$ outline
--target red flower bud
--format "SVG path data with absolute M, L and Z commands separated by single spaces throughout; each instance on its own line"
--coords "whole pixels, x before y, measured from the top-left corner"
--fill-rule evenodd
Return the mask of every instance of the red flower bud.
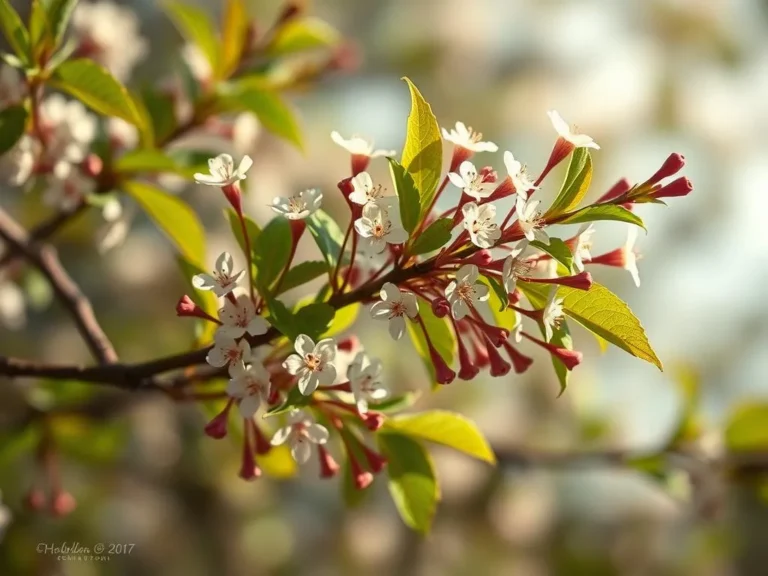
M 361 443 L 361 447 L 365 455 L 370 470 L 375 474 L 377 474 L 382 471 L 387 464 L 387 459 L 383 456 L 370 448 L 364 444 Z
M 597 203 L 604 203 L 615 199 L 621 196 L 630 190 L 632 186 L 630 182 L 626 178 L 622 178 L 597 200 Z
M 182 317 L 196 317 L 217 323 L 221 322 L 208 314 L 198 306 L 192 300 L 188 295 L 182 296 L 177 304 L 176 309 L 177 316 Z
M 26 495 L 24 498 L 24 504 L 27 509 L 34 512 L 40 512 L 46 505 L 46 501 L 47 499 L 45 493 L 41 490 L 37 488 L 32 488 Z
M 252 421 L 246 421 L 244 427 L 244 434 L 242 458 L 239 476 L 243 479 L 247 481 L 253 480 L 261 475 L 261 470 L 257 467 L 250 438 L 250 433 L 253 425 Z
M 520 291 L 516 289 L 515 290 L 515 291 L 508 296 L 508 303 L 511 305 L 515 305 L 519 303 L 522 297 L 522 295 Z
M 233 400 L 230 399 L 222 411 L 218 414 L 205 426 L 204 431 L 206 435 L 215 439 L 219 439 L 224 438 L 227 434 L 227 421 L 229 412 L 233 404 Z
M 583 358 L 583 354 L 580 352 L 566 349 L 544 341 L 532 336 L 525 332 L 521 332 L 523 336 L 545 349 L 552 355 L 560 360 L 565 366 L 568 371 L 573 370 L 576 366 L 580 364 Z
M 484 323 L 477 322 L 476 326 L 482 330 L 485 335 L 495 347 L 499 347 L 509 338 L 509 331 L 503 328 L 494 326 Z
M 81 164 L 81 169 L 84 174 L 92 178 L 96 177 L 102 172 L 103 168 L 103 162 L 100 157 L 94 154 L 89 154 Z
M 254 423 L 252 423 L 253 428 L 255 433 L 255 450 L 256 454 L 261 455 L 267 454 L 272 448 L 272 444 L 266 437 L 260 429 L 258 425 Z
M 679 172 L 685 165 L 685 158 L 681 155 L 677 153 L 672 153 L 665 161 L 659 170 L 648 179 L 643 185 L 652 186 L 664 179 L 672 176 Z
M 440 384 L 450 384 L 455 379 L 456 374 L 446 363 L 442 357 L 437 351 L 428 339 L 428 346 L 432 362 L 435 369 L 437 382 Z
M 53 495 L 50 511 L 55 517 L 63 517 L 68 515 L 74 511 L 77 504 L 75 498 L 68 492 L 64 491 L 60 491 Z
M 488 337 L 485 337 L 487 345 L 486 348 L 490 363 L 490 372 L 491 376 L 496 377 L 503 376 L 509 373 L 511 365 L 503 359 L 498 351 Z
M 493 262 L 493 257 L 491 251 L 487 249 L 482 249 L 471 256 L 467 261 L 480 267 L 486 267 Z
M 371 431 L 376 431 L 380 429 L 383 425 L 385 420 L 385 416 L 378 412 L 372 412 L 368 411 L 363 417 L 364 422 L 367 428 Z
M 317 445 L 317 447 L 320 465 L 320 478 L 331 478 L 338 474 L 340 466 L 335 460 L 325 446 L 321 445 Z
M 235 211 L 238 217 L 242 218 L 243 216 L 240 187 L 238 183 L 233 183 L 222 187 L 222 191 L 225 197 L 229 202 Z
M 524 373 L 530 367 L 533 362 L 533 359 L 521 353 L 509 342 L 505 342 L 504 347 L 512 362 L 514 370 L 518 374 Z
M 546 166 L 533 185 L 537 186 L 541 183 L 550 171 L 567 157 L 575 147 L 572 143 L 559 136 L 554 145 Z
M 339 341 L 337 346 L 338 350 L 340 350 L 348 353 L 360 348 L 360 341 L 356 336 L 352 335 Z
M 468 381 L 473 379 L 479 372 L 479 368 L 472 362 L 468 351 L 460 336 L 458 339 L 458 345 L 460 368 L 458 376 L 461 380 Z
M 362 469 L 359 463 L 350 452 L 349 457 L 350 466 L 353 478 L 354 485 L 358 490 L 362 490 L 370 486 L 374 479 L 371 473 Z
M 439 318 L 446 317 L 450 312 L 450 306 L 445 298 L 435 298 L 431 304 L 433 313 Z
M 497 180 L 497 173 L 492 166 L 486 166 L 481 168 L 478 175 L 483 183 L 495 183 Z
M 693 189 L 692 182 L 686 177 L 682 177 L 675 180 L 669 184 L 656 190 L 649 195 L 652 197 L 657 199 L 659 198 L 687 196 Z

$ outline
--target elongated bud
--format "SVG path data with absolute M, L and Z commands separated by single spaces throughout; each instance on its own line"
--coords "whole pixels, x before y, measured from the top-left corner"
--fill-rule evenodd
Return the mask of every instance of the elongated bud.
M 478 174 L 481 179 L 483 183 L 497 183 L 497 173 L 492 166 L 486 166 L 481 168 Z
M 483 331 L 484 334 L 494 346 L 498 348 L 509 338 L 509 331 L 503 328 L 484 323 L 477 323 L 476 326 Z
M 246 420 L 245 427 L 241 465 L 239 476 L 243 479 L 247 481 L 253 480 L 261 475 L 261 470 L 257 467 L 250 439 L 250 428 L 249 421 Z
M 177 316 L 182 317 L 195 317 L 211 321 L 220 325 L 220 321 L 214 318 L 199 307 L 188 295 L 182 296 L 177 304 L 176 309 Z
M 474 363 L 477 367 L 481 369 L 489 365 L 490 361 L 488 354 L 485 348 L 482 343 L 477 341 L 473 340 L 472 345 L 474 357 Z
M 622 178 L 597 200 L 597 203 L 605 203 L 620 197 L 631 189 L 632 185 L 626 178 Z
M 254 421 L 252 424 L 255 435 L 255 450 L 256 454 L 261 455 L 265 455 L 272 449 L 272 445 L 268 438 L 265 436 L 257 424 Z
M 522 296 L 521 292 L 517 289 L 516 288 L 513 292 L 508 295 L 508 304 L 512 305 L 516 305 L 517 304 L 521 301 L 522 297 Z
M 515 372 L 518 374 L 524 373 L 533 363 L 533 359 L 523 354 L 508 341 L 504 343 L 504 348 L 511 360 Z
M 537 186 L 542 182 L 549 172 L 567 157 L 575 147 L 572 143 L 559 136 L 554 145 L 546 166 L 533 185 Z
M 486 267 L 493 262 L 493 256 L 490 250 L 486 249 L 482 249 L 471 256 L 467 261 L 468 262 L 474 264 L 479 267 Z
M 233 208 L 238 216 L 241 220 L 243 216 L 242 206 L 241 193 L 237 183 L 233 183 L 222 187 L 222 191 L 225 197 Z
M 521 332 L 523 336 L 545 349 L 552 355 L 560 360 L 569 371 L 573 370 L 576 366 L 580 364 L 583 359 L 583 354 L 577 351 L 569 350 L 541 340 L 525 332 Z
M 511 365 L 503 359 L 496 348 L 487 336 L 485 337 L 486 343 L 486 351 L 488 355 L 490 364 L 490 374 L 494 377 L 499 377 L 508 374 L 511 368 Z
M 68 492 L 64 491 L 58 491 L 53 495 L 50 510 L 51 514 L 57 517 L 63 517 L 68 515 L 74 511 L 77 505 L 75 498 Z
M 644 184 L 646 186 L 652 186 L 664 179 L 672 176 L 679 172 L 685 165 L 685 158 L 681 155 L 677 153 L 672 153 L 665 161 L 658 171 L 647 180 Z
M 461 337 L 457 337 L 458 345 L 460 369 L 457 376 L 462 380 L 467 381 L 472 380 L 479 372 L 479 368 L 472 361 L 468 351 Z
M 509 196 L 515 193 L 516 191 L 514 184 L 511 178 L 508 176 L 503 179 L 490 195 L 489 200 L 495 201 Z
M 369 468 L 374 474 L 378 474 L 383 470 L 387 463 L 387 459 L 383 456 L 366 445 L 361 443 L 361 447 L 365 455 Z
M 321 445 L 317 445 L 318 454 L 320 466 L 320 478 L 330 478 L 336 476 L 340 469 L 340 465 L 335 460 L 325 446 Z
M 364 422 L 367 428 L 371 431 L 376 431 L 380 429 L 384 424 L 385 420 L 385 416 L 378 412 L 374 412 L 368 411 L 363 417 Z
M 592 276 L 587 270 L 576 275 L 562 277 L 548 278 L 524 278 L 525 282 L 562 285 L 585 291 L 590 289 L 593 283 Z
M 204 430 L 205 434 L 212 438 L 219 439 L 223 438 L 227 435 L 228 427 L 228 418 L 229 412 L 233 404 L 233 399 L 230 399 L 222 411 L 218 414 L 205 426 Z
M 679 197 L 688 195 L 693 189 L 693 185 L 687 177 L 681 177 L 655 191 L 650 194 L 651 197 L 656 199 L 668 197 Z
M 435 369 L 437 382 L 440 384 L 449 384 L 456 378 L 456 373 L 449 367 L 441 356 L 434 347 L 429 339 L 427 341 L 431 360 Z
M 349 459 L 354 485 L 358 490 L 362 490 L 370 486 L 374 479 L 371 473 L 362 469 L 359 462 L 354 457 L 352 453 L 348 452 Z

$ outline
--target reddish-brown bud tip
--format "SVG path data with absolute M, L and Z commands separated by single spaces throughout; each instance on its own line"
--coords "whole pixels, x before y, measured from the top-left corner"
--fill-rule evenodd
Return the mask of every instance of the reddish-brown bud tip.
M 597 200 L 597 203 L 602 203 L 610 201 L 615 199 L 621 196 L 630 190 L 632 186 L 630 182 L 626 178 L 622 178 L 615 184 L 604 194 Z
M 693 189 L 692 183 L 690 181 L 687 177 L 681 177 L 653 192 L 651 196 L 656 199 L 668 197 L 679 197 L 688 195 Z
M 198 308 L 197 306 L 188 295 L 183 295 L 180 299 L 176 307 L 176 312 L 178 316 L 194 316 Z
M 229 202 L 239 217 L 242 217 L 243 213 L 242 209 L 241 194 L 238 183 L 232 183 L 234 184 L 229 184 L 222 187 L 222 191 L 225 197 Z
M 338 350 L 340 350 L 349 353 L 360 348 L 360 341 L 354 334 L 339 341 L 337 346 Z
M 581 352 L 570 350 L 563 348 L 555 348 L 551 350 L 552 354 L 562 362 L 569 371 L 573 370 L 577 366 L 583 361 L 583 355 Z
M 27 509 L 34 512 L 39 512 L 45 508 L 47 501 L 45 493 L 41 490 L 33 487 L 24 497 L 24 504 Z
M 92 178 L 96 177 L 102 172 L 103 168 L 103 162 L 100 157 L 94 154 L 89 154 L 81 164 L 81 169 L 84 174 Z
M 380 429 L 383 425 L 385 421 L 385 417 L 382 413 L 376 412 L 367 412 L 363 418 L 365 425 L 370 431 L 376 431 Z
M 435 298 L 431 304 L 433 313 L 439 318 L 446 317 L 450 312 L 450 306 L 446 299 L 442 298 Z
M 361 471 L 353 476 L 355 487 L 359 490 L 365 489 L 371 485 L 374 479 L 373 474 L 367 471 Z
M 523 354 L 508 342 L 505 342 L 505 349 L 507 352 L 513 365 L 514 371 L 518 374 L 524 373 L 533 363 L 533 359 Z
M 482 180 L 483 183 L 497 183 L 497 173 L 492 166 L 486 166 L 481 168 L 479 172 L 479 176 Z
M 205 434 L 212 438 L 219 439 L 224 438 L 227 434 L 227 425 L 228 415 L 232 405 L 232 401 L 230 400 L 222 411 L 217 415 L 205 426 L 204 430 Z
M 257 424 L 254 423 L 253 427 L 255 431 L 255 448 L 256 454 L 260 455 L 264 455 L 270 452 L 272 448 L 272 444 L 261 431 Z
M 384 469 L 387 464 L 387 459 L 377 452 L 371 449 L 364 444 L 361 444 L 362 450 L 364 451 L 366 459 L 370 469 L 374 474 L 378 474 Z
M 568 286 L 580 290 L 586 291 L 590 289 L 593 283 L 592 277 L 590 273 L 586 271 L 584 271 L 576 275 L 558 278 L 558 284 Z
M 471 263 L 476 265 L 480 267 L 486 267 L 493 262 L 493 256 L 490 250 L 484 249 L 473 254 L 468 260 Z
M 520 291 L 516 289 L 515 290 L 515 291 L 509 294 L 508 299 L 508 303 L 511 305 L 515 305 L 519 303 L 522 297 L 522 295 Z

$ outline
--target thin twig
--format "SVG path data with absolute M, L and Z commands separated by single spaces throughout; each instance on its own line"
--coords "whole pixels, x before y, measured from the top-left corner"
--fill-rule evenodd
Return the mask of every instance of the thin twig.
M 11 250 L 21 254 L 41 271 L 51 285 L 56 295 L 69 312 L 73 319 L 77 328 L 94 357 L 102 364 L 111 364 L 117 362 L 118 358 L 113 346 L 99 324 L 89 301 L 61 264 L 54 248 L 48 245 L 38 245 L 30 242 L 30 236 L 19 224 L 0 208 L 0 236 L 9 246 Z

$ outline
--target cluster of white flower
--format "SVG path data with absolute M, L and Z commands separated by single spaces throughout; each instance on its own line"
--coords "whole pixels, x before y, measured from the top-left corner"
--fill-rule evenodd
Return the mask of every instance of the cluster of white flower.
M 2 495 L 0 492 L 0 542 L 2 541 L 7 527 L 10 523 L 12 519 L 12 515 L 10 511 L 2 502 Z

